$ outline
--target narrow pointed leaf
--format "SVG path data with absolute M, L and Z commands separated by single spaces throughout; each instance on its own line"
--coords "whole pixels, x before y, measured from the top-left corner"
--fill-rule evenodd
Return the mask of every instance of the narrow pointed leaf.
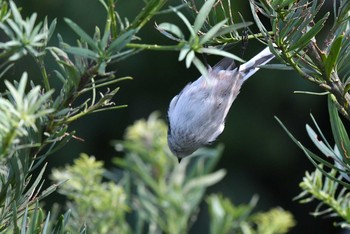
M 334 158 L 337 157 L 333 151 L 334 150 L 329 149 L 322 141 L 318 139 L 318 136 L 314 130 L 307 124 L 306 127 L 307 132 L 310 138 L 317 147 L 325 156 Z
M 289 131 L 279 119 L 275 116 L 275 118 L 283 129 L 297 146 L 302 149 L 306 156 L 307 156 L 314 166 L 321 170 L 323 174 L 324 173 L 328 175 L 326 175 L 327 177 L 329 176 L 326 171 L 325 172 L 322 168 L 322 171 L 319 165 L 320 164 L 327 166 L 329 168 L 334 169 L 340 172 L 345 172 L 345 173 L 347 172 L 337 167 L 331 163 L 322 158 L 315 154 L 311 151 L 304 147 Z M 336 181 L 340 181 L 338 179 L 334 177 L 329 177 L 332 179 Z M 350 184 L 348 184 L 342 181 L 342 184 L 346 184 L 345 185 L 350 187 Z
M 11 12 L 13 16 L 13 17 L 18 24 L 21 24 L 23 20 L 21 15 L 16 5 L 13 1 L 10 1 L 9 4 L 10 4 Z
M 66 47 L 68 48 L 64 48 L 64 52 L 65 51 L 68 53 L 79 56 L 86 58 L 91 58 L 89 59 L 97 60 L 99 56 L 98 55 L 98 54 L 88 49 L 79 47 Z
M 329 52 L 325 65 L 326 77 L 330 79 L 330 75 L 335 66 L 337 62 L 338 57 L 341 49 L 342 41 L 344 36 L 340 36 L 336 38 L 332 44 L 330 49 Z
M 192 62 L 203 76 L 207 76 L 208 72 L 208 70 L 200 60 L 196 57 L 194 57 Z
M 227 21 L 226 19 L 222 21 L 213 26 L 204 36 L 200 38 L 200 44 L 204 44 L 213 38 L 216 33 L 218 33 L 219 30 L 224 26 Z
M 177 39 L 184 39 L 184 36 L 182 32 L 178 26 L 177 25 L 165 22 L 158 25 L 157 28 L 160 31 L 165 31 L 171 33 L 171 34 L 176 36 Z
M 316 36 L 317 33 L 323 28 L 324 24 L 327 19 L 329 15 L 329 13 L 326 13 L 324 17 L 321 19 L 308 31 L 297 41 L 288 48 L 290 50 L 288 51 L 298 50 L 298 51 L 303 49 L 309 42 L 310 44 L 311 39 Z
M 64 19 L 64 20 L 73 31 L 78 35 L 79 35 L 82 40 L 88 43 L 88 44 L 93 50 L 98 51 L 99 51 L 99 49 L 96 42 L 82 29 L 75 23 L 69 19 L 67 18 Z
M 188 193 L 191 190 L 195 188 L 202 187 L 206 187 L 214 184 L 221 180 L 226 174 L 226 170 L 222 169 L 208 175 L 204 175 L 195 179 L 190 180 L 183 188 L 184 194 Z
M 232 25 L 225 27 L 220 28 L 215 34 L 213 37 L 215 38 L 218 37 L 222 36 L 229 33 L 234 32 L 242 28 L 248 27 L 249 26 L 253 24 L 252 22 L 244 22 L 242 23 L 236 23 Z
M 51 38 L 55 30 L 57 23 L 57 19 L 55 18 L 51 23 L 48 30 L 48 40 L 47 38 L 48 42 Z
M 192 38 L 196 37 L 196 33 L 193 28 L 191 24 L 185 16 L 179 11 L 176 8 L 170 7 L 179 17 L 185 24 L 187 27 L 192 37 Z
M 201 48 L 199 51 L 199 52 L 204 53 L 216 55 L 219 55 L 225 57 L 231 58 L 235 60 L 240 62 L 244 62 L 244 60 L 235 55 L 225 51 L 219 49 L 213 48 Z
M 341 184 L 345 187 L 349 189 L 350 189 L 350 184 L 343 181 L 332 175 L 328 172 L 323 169 L 319 164 L 314 161 L 314 160 L 308 153 L 305 149 L 307 149 L 303 146 L 300 148 L 302 148 L 305 154 L 309 159 L 314 166 L 325 176 L 328 178 Z M 338 171 L 340 170 L 338 168 L 334 168 Z
M 187 54 L 186 59 L 186 68 L 189 68 L 192 62 L 194 57 L 195 57 L 195 52 L 193 51 L 191 51 Z
M 178 61 L 182 61 L 187 55 L 191 49 L 189 46 L 187 46 L 183 47 L 180 51 Z
M 48 230 L 50 218 L 50 211 L 49 211 L 46 217 L 46 220 L 43 228 L 43 232 L 41 233 L 45 234 L 48 234 Z
M 136 30 L 129 30 L 122 34 L 123 35 L 118 36 L 118 38 L 112 42 L 107 51 L 108 54 L 110 54 L 114 52 L 117 52 L 124 48 L 128 42 L 129 43 L 132 39 L 134 34 L 135 34 Z
M 213 5 L 215 2 L 215 0 L 207 0 L 203 5 L 200 10 L 195 20 L 193 27 L 194 32 L 197 33 L 199 32 L 206 20 L 211 10 Z
M 28 207 L 26 207 L 24 215 L 22 217 L 22 223 L 21 230 L 21 234 L 26 234 L 27 221 L 28 215 Z
M 348 135 L 346 130 L 339 116 L 337 108 L 331 98 L 331 95 L 329 95 L 328 100 L 328 107 L 331 125 L 332 131 L 334 138 L 336 144 L 342 156 L 344 161 L 348 164 L 350 163 L 350 143 Z

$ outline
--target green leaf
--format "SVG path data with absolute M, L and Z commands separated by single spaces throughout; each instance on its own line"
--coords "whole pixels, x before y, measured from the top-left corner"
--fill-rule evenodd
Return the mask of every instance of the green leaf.
M 310 116 L 315 126 L 321 137 L 327 146 L 328 148 L 332 148 L 331 146 L 325 137 L 319 126 L 316 121 L 313 115 L 311 113 Z
M 192 62 L 203 76 L 204 76 L 205 78 L 208 73 L 208 69 L 203 64 L 197 57 L 194 57 Z
M 186 68 L 189 68 L 192 62 L 194 57 L 195 57 L 195 52 L 192 50 L 187 54 L 186 59 Z
M 197 33 L 199 32 L 206 20 L 212 8 L 214 3 L 215 3 L 215 0 L 207 0 L 203 5 L 200 10 L 195 20 L 193 27 L 194 32 Z
M 333 136 L 336 144 L 342 156 L 344 162 L 345 161 L 348 165 L 350 162 L 350 144 L 349 137 L 345 128 L 339 116 L 337 108 L 332 99 L 331 95 L 329 95 L 328 98 L 328 108 L 330 119 Z
M 21 15 L 16 5 L 13 1 L 10 1 L 9 4 L 10 4 L 11 12 L 13 16 L 13 18 L 20 26 L 23 22 L 23 20 Z
M 49 222 L 50 224 L 49 220 L 50 222 L 50 210 L 47 215 L 45 223 L 43 229 L 42 233 L 44 234 L 48 234 Z
M 95 51 L 99 51 L 99 49 L 97 43 L 83 30 L 75 23 L 69 19 L 68 18 L 64 18 L 65 21 L 68 25 L 76 34 L 80 36 L 81 39 L 85 42 L 87 42 L 90 47 Z
M 36 202 L 36 207 L 35 205 L 34 212 L 32 214 L 30 221 L 31 225 L 30 226 L 30 230 L 29 228 L 28 233 L 35 233 L 35 231 L 36 231 L 39 220 L 38 219 L 38 213 L 39 211 L 38 202 Z
M 21 28 L 18 26 L 22 24 L 16 24 L 13 20 L 9 19 L 7 21 L 8 24 L 16 35 L 16 37 L 21 38 L 23 37 Z
M 99 65 L 98 70 L 98 74 L 102 76 L 106 74 L 106 66 L 107 66 L 106 62 L 103 62 Z
M 213 38 L 215 38 L 232 32 L 235 31 L 239 30 L 239 29 L 247 27 L 253 24 L 252 22 L 244 22 L 242 23 L 236 23 L 232 25 L 225 27 L 220 28 L 213 36 Z
M 301 148 L 314 166 L 325 176 L 333 181 L 335 181 L 339 183 L 345 187 L 349 189 L 350 189 L 350 184 L 347 183 L 332 175 L 327 171 L 323 169 L 322 165 L 326 165 L 324 164 L 319 165 L 317 162 L 315 162 L 313 155 L 310 155 L 310 151 L 309 151 L 302 145 L 300 145 Z M 341 172 L 341 169 L 340 169 L 336 167 L 330 167 L 335 170 Z
M 178 40 L 179 39 L 181 40 L 184 39 L 184 36 L 182 32 L 178 26 L 177 25 L 165 22 L 160 24 L 157 27 L 157 29 L 161 31 L 165 31 L 170 33 L 176 36 Z
M 28 215 L 28 207 L 26 207 L 25 212 L 22 218 L 21 234 L 26 234 L 27 221 Z
M 86 58 L 89 58 L 96 61 L 98 59 L 99 55 L 93 51 L 90 50 L 86 48 L 78 47 L 67 47 L 63 49 L 68 53 L 79 56 Z
M 230 58 L 243 63 L 244 62 L 245 62 L 244 60 L 235 55 L 225 51 L 219 49 L 213 48 L 201 48 L 199 51 L 199 52 L 208 54 L 219 55 L 225 57 Z
M 254 2 L 255 1 L 249 1 L 250 6 L 251 10 L 255 23 L 259 30 L 264 36 L 264 37 L 268 37 L 268 31 L 264 26 L 264 25 L 261 21 L 257 13 L 258 11 L 257 12 L 257 7 Z
M 112 42 L 107 51 L 107 54 L 111 54 L 114 52 L 118 52 L 123 49 L 126 45 L 128 43 L 132 40 L 133 37 L 136 32 L 136 30 L 129 30 L 122 34 L 123 35 L 118 36 L 118 38 Z
M 217 34 L 220 29 L 224 26 L 227 21 L 227 19 L 226 19 L 224 20 L 223 20 L 212 27 L 204 36 L 200 38 L 200 44 L 204 44 L 208 41 L 213 38 L 215 34 Z
M 342 41 L 344 37 L 345 36 L 341 35 L 334 40 L 329 51 L 329 53 L 326 61 L 325 64 L 326 77 L 329 79 L 330 79 L 330 75 L 335 66 L 337 62 L 338 57 L 341 49 L 342 43 Z
M 295 0 L 279 0 L 277 1 L 271 1 L 271 3 L 274 9 L 282 9 L 289 6 L 291 4 L 295 2 Z
M 193 29 L 192 26 L 186 17 L 180 12 L 179 12 L 176 8 L 170 7 L 179 17 L 185 24 L 187 27 L 190 33 L 193 38 L 196 37 L 196 33 Z
M 101 40 L 101 32 L 99 28 L 100 27 L 95 26 L 95 31 L 93 36 L 93 40 L 97 42 L 100 42 Z
M 329 13 L 328 11 L 322 19 L 321 19 L 304 34 L 303 35 L 302 37 L 288 48 L 289 51 L 292 51 L 297 49 L 298 51 L 301 50 L 310 43 L 311 39 L 314 38 L 323 27 L 325 22 L 327 19 L 329 15 Z
M 41 189 L 40 188 L 43 182 L 42 178 L 47 165 L 47 163 L 46 163 L 42 166 L 41 170 L 35 180 L 27 190 L 25 194 L 25 196 L 28 200 L 28 203 L 30 200 L 33 201 L 32 199 L 39 199 L 35 197 L 36 198 L 31 197 L 36 193 L 34 192 L 39 192 L 37 191 Z
M 106 30 L 104 33 L 104 34 L 101 40 L 100 45 L 101 49 L 105 49 L 106 48 L 108 44 L 108 40 L 110 37 L 110 31 Z
M 338 182 L 345 186 L 345 187 L 350 188 L 350 184 L 347 183 L 333 176 L 329 175 L 329 173 L 322 168 L 323 167 L 318 164 L 320 163 L 332 169 L 334 169 L 340 172 L 345 172 L 345 171 L 337 167 L 331 163 L 318 156 L 306 148 L 294 137 L 279 119 L 275 116 L 275 118 L 283 129 L 298 147 L 302 149 L 304 153 L 308 158 L 313 165 L 323 173 L 326 177 Z
M 48 30 L 48 41 L 50 40 L 55 30 L 57 23 L 57 19 L 55 18 L 51 23 Z
M 334 165 L 320 157 L 315 154 L 309 150 L 304 147 L 290 132 L 279 119 L 275 116 L 275 118 L 283 129 L 296 145 L 300 148 L 306 153 L 309 158 L 310 159 L 314 160 L 314 159 L 330 168 L 336 168 Z
M 180 51 L 178 61 L 182 61 L 187 55 L 191 49 L 188 45 L 185 45 Z
M 259 66 L 259 67 L 267 69 L 280 70 L 288 70 L 286 71 L 294 70 L 293 67 L 290 66 L 286 64 L 265 64 L 267 65 Z
M 12 201 L 12 214 L 13 224 L 14 234 L 19 234 L 20 232 L 18 225 L 18 216 L 17 212 L 16 201 Z
M 110 56 L 111 63 L 117 62 L 124 59 L 141 51 L 140 49 L 129 49 L 131 50 L 126 50 L 122 52 L 115 53 L 114 55 Z
M 222 179 L 226 174 L 226 171 L 223 169 L 221 169 L 213 173 L 201 176 L 197 178 L 191 180 L 187 183 L 186 184 L 183 189 L 184 194 L 185 194 L 191 191 L 190 190 L 200 187 L 207 187 L 216 183 Z
M 315 131 L 307 124 L 306 125 L 306 129 L 308 134 L 310 138 L 320 151 L 326 156 L 330 156 L 334 159 L 338 158 L 337 157 L 335 153 L 322 142 L 324 141 L 319 140 L 317 135 Z

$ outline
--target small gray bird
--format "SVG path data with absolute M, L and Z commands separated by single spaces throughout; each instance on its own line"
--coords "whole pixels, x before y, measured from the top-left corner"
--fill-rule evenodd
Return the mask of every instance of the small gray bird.
M 173 154 L 179 158 L 179 163 L 183 157 L 188 156 L 201 147 L 214 141 L 223 132 L 226 116 L 233 102 L 237 96 L 243 83 L 252 75 L 259 70 L 259 66 L 268 63 L 274 56 L 267 47 L 249 61 L 237 67 L 232 59 L 225 58 L 220 61 L 212 68 L 210 68 L 206 77 L 202 76 L 192 83 L 188 84 L 181 92 L 172 99 L 169 107 L 168 114 L 169 125 L 168 132 L 168 145 Z

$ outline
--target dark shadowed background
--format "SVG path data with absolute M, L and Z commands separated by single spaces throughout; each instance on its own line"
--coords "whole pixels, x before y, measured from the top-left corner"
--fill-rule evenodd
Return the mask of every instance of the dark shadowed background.
M 296 90 L 320 91 L 320 89 L 301 79 L 295 72 L 287 71 L 261 70 L 245 83 L 227 118 L 225 130 L 217 141 L 226 145 L 224 154 L 218 166 L 227 170 L 227 175 L 221 182 L 209 189 L 208 193 L 218 192 L 230 198 L 235 204 L 248 203 L 254 194 L 258 194 L 260 199 L 256 210 L 267 210 L 278 205 L 292 212 L 298 224 L 291 233 L 337 233 L 341 232 L 332 226 L 333 219 L 314 218 L 308 214 L 317 206 L 316 202 L 311 205 L 303 205 L 291 200 L 301 191 L 298 186 L 306 170 L 312 171 L 314 168 L 303 153 L 289 138 L 273 117 L 278 116 L 299 140 L 312 147 L 305 130 L 305 123 L 312 123 L 309 114 L 313 114 L 331 142 L 329 128 L 326 97 L 292 94 Z M 178 52 L 166 52 L 144 51 L 110 68 L 117 71 L 117 76 L 133 76 L 133 80 L 120 83 L 121 89 L 114 100 L 118 104 L 127 104 L 129 108 L 95 114 L 79 120 L 71 126 L 85 142 L 72 140 L 65 148 L 49 158 L 49 167 L 61 167 L 73 161 L 79 153 L 84 152 L 106 162 L 107 167 L 111 167 L 111 158 L 117 155 L 109 143 L 113 139 L 122 139 L 125 128 L 136 120 L 142 118 L 147 118 L 151 112 L 158 110 L 165 120 L 169 102 L 187 83 L 196 79 L 200 73 L 194 68 L 186 69 L 184 63 L 177 61 Z M 63 21 L 64 17 L 70 18 L 92 35 L 95 25 L 103 27 L 105 13 L 98 0 L 41 0 L 31 1 L 17 0 L 17 4 L 23 7 L 23 12 L 27 15 L 37 11 L 40 20 L 48 14 L 50 22 L 53 18 L 59 19 L 55 34 L 60 33 L 66 42 L 74 42 L 77 38 Z M 154 22 L 181 22 L 173 15 L 161 15 L 153 19 L 139 34 L 145 43 L 167 44 L 171 42 L 163 37 L 154 27 Z M 142 7 L 142 0 L 119 0 L 116 5 L 118 12 L 131 20 Z M 40 72 L 31 59 L 22 59 L 10 74 L 18 80 L 23 70 L 28 70 L 30 78 L 40 77 Z M 199 220 L 193 227 L 190 233 L 205 233 L 208 228 L 206 205 L 202 205 Z M 235 8 L 234 13 L 240 11 L 248 22 L 251 17 L 248 1 L 231 1 Z M 263 45 L 251 40 L 243 59 L 248 59 L 261 50 Z M 213 64 L 221 58 L 215 57 L 208 57 L 209 63 Z M 235 46 L 231 52 L 240 54 L 240 46 Z M 56 79 L 52 68 L 49 69 L 52 82 Z M 50 44 L 57 46 L 57 41 L 55 35 Z M 59 199 L 59 195 L 51 195 L 49 199 Z M 172 0 L 170 4 L 175 5 L 181 2 Z

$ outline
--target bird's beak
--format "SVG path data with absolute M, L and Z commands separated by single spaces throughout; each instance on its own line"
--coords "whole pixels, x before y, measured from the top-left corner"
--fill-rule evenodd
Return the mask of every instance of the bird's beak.
M 178 157 L 178 163 L 180 163 L 182 159 L 183 158 Z

